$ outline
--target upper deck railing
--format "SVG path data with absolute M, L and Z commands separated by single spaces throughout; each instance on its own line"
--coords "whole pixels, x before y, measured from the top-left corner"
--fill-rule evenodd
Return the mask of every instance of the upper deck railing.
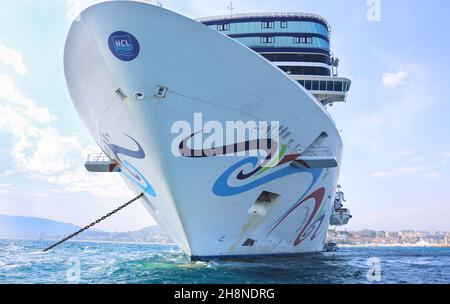
M 88 154 L 87 158 L 87 162 L 99 162 L 97 163 L 103 162 L 101 163 L 107 162 L 111 162 L 111 159 L 103 152 L 99 153 L 94 153 Z

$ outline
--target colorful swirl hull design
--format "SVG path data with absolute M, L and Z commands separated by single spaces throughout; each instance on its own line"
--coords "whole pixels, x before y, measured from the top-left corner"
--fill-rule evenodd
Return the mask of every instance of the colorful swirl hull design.
M 313 234 L 310 240 L 314 240 L 317 236 L 320 227 L 325 217 L 325 211 L 321 208 L 325 194 L 325 188 L 320 188 L 309 195 L 305 198 L 306 192 L 307 194 L 312 187 L 311 185 L 310 187 L 300 199 L 282 216 L 277 220 L 272 229 L 269 233 L 269 235 L 296 209 L 301 206 L 308 201 L 312 199 L 314 200 L 314 205 L 313 210 L 310 215 L 306 223 L 303 227 L 299 229 L 300 232 L 294 242 L 294 246 L 300 245 L 309 235 Z M 315 217 L 320 209 L 320 216 Z
M 250 157 L 239 162 L 228 169 L 220 176 L 214 184 L 212 190 L 215 195 L 220 196 L 232 196 L 240 194 L 270 182 L 276 179 L 296 173 L 307 172 L 312 173 L 314 177 L 317 173 L 317 170 L 311 170 L 306 163 L 303 164 L 305 168 L 295 168 L 290 166 L 283 168 L 243 185 L 234 187 L 229 185 L 228 181 L 235 171 L 247 164 L 252 164 L 253 170 L 246 173 L 241 169 L 235 176 L 236 181 L 244 181 L 254 176 L 258 176 L 268 170 L 296 160 L 301 154 L 295 154 L 285 155 L 286 151 L 286 146 L 282 146 L 278 156 L 276 164 L 272 164 L 274 155 L 278 150 L 278 143 L 271 139 L 259 139 L 208 149 L 200 149 L 196 150 L 188 147 L 188 141 L 198 133 L 194 133 L 179 143 L 179 151 L 182 156 L 190 158 L 203 158 L 214 157 L 242 152 L 246 152 L 254 150 L 264 150 L 267 155 L 261 164 L 258 165 L 259 157 Z
M 282 146 L 278 156 L 278 163 L 270 167 L 264 166 L 271 163 L 271 158 L 277 150 L 278 143 L 272 140 L 268 139 L 252 141 L 247 141 L 231 145 L 210 149 L 194 150 L 187 147 L 187 143 L 195 134 L 184 139 L 179 145 L 179 150 L 182 156 L 192 158 L 199 158 L 214 157 L 231 153 L 236 153 L 264 147 L 267 154 L 266 159 L 259 165 L 259 157 L 250 157 L 240 161 L 222 173 L 213 185 L 212 190 L 215 195 L 224 197 L 237 195 L 246 192 L 280 178 L 294 174 L 303 173 L 308 173 L 312 175 L 312 180 L 305 191 L 297 202 L 276 221 L 268 235 L 275 231 L 292 212 L 312 199 L 314 200 L 314 207 L 305 225 L 298 229 L 299 233 L 294 242 L 294 246 L 298 246 L 309 237 L 311 241 L 317 237 L 326 215 L 323 204 L 326 189 L 322 187 L 312 192 L 311 191 L 324 170 L 322 169 L 311 169 L 306 163 L 299 161 L 303 164 L 303 168 L 299 167 L 287 166 L 280 168 L 262 176 L 243 185 L 233 186 L 229 184 L 229 180 L 233 178 L 237 181 L 242 181 L 248 179 L 253 176 L 258 176 L 270 169 L 282 166 L 284 164 L 289 163 L 299 158 L 300 154 L 295 154 L 285 155 L 286 150 L 286 146 Z M 252 165 L 253 169 L 246 173 L 241 169 L 248 164 Z
M 136 144 L 138 150 L 131 150 L 112 144 L 108 144 L 108 146 L 115 156 L 120 162 L 121 174 L 142 189 L 143 192 L 152 196 L 156 198 L 156 193 L 154 189 L 142 173 L 134 166 L 129 162 L 125 160 L 121 160 L 119 155 L 123 155 L 128 156 L 132 158 L 139 159 L 144 159 L 146 155 L 141 145 L 133 138 L 125 133 L 125 135 L 129 138 Z

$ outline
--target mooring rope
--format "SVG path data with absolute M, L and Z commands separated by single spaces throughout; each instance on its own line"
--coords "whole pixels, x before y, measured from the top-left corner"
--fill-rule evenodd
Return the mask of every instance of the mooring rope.
M 56 247 L 69 240 L 87 230 L 98 224 L 113 215 L 131 204 L 144 196 L 144 193 L 141 193 L 141 194 L 129 201 L 123 205 L 97 220 L 88 225 L 76 232 L 68 236 L 47 248 L 42 251 L 46 252 Z

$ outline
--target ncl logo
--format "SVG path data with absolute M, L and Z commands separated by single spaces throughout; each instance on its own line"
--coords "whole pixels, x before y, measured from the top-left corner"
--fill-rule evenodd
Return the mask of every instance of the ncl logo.
M 129 61 L 134 60 L 138 56 L 140 51 L 140 47 L 139 43 L 135 37 L 131 34 L 127 32 L 121 31 L 117 31 L 110 35 L 108 42 L 110 49 L 114 56 L 120 60 L 125 61 Z

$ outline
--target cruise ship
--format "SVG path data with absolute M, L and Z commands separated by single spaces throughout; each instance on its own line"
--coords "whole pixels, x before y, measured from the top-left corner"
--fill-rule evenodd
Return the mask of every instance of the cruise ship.
M 330 50 L 331 27 L 324 18 L 313 14 L 288 13 L 235 14 L 194 20 L 158 6 L 130 1 L 112 1 L 94 5 L 83 11 L 72 24 L 66 43 L 64 59 L 66 81 L 75 108 L 99 147 L 99 154 L 89 156 L 85 167 L 90 171 L 121 175 L 129 187 L 141 200 L 154 219 L 192 260 L 295 254 L 323 251 L 329 225 L 344 225 L 352 215 L 342 205 L 342 192 L 337 190 L 343 146 L 340 134 L 327 108 L 337 102 L 345 102 L 351 83 L 349 79 L 337 76 L 338 60 Z

